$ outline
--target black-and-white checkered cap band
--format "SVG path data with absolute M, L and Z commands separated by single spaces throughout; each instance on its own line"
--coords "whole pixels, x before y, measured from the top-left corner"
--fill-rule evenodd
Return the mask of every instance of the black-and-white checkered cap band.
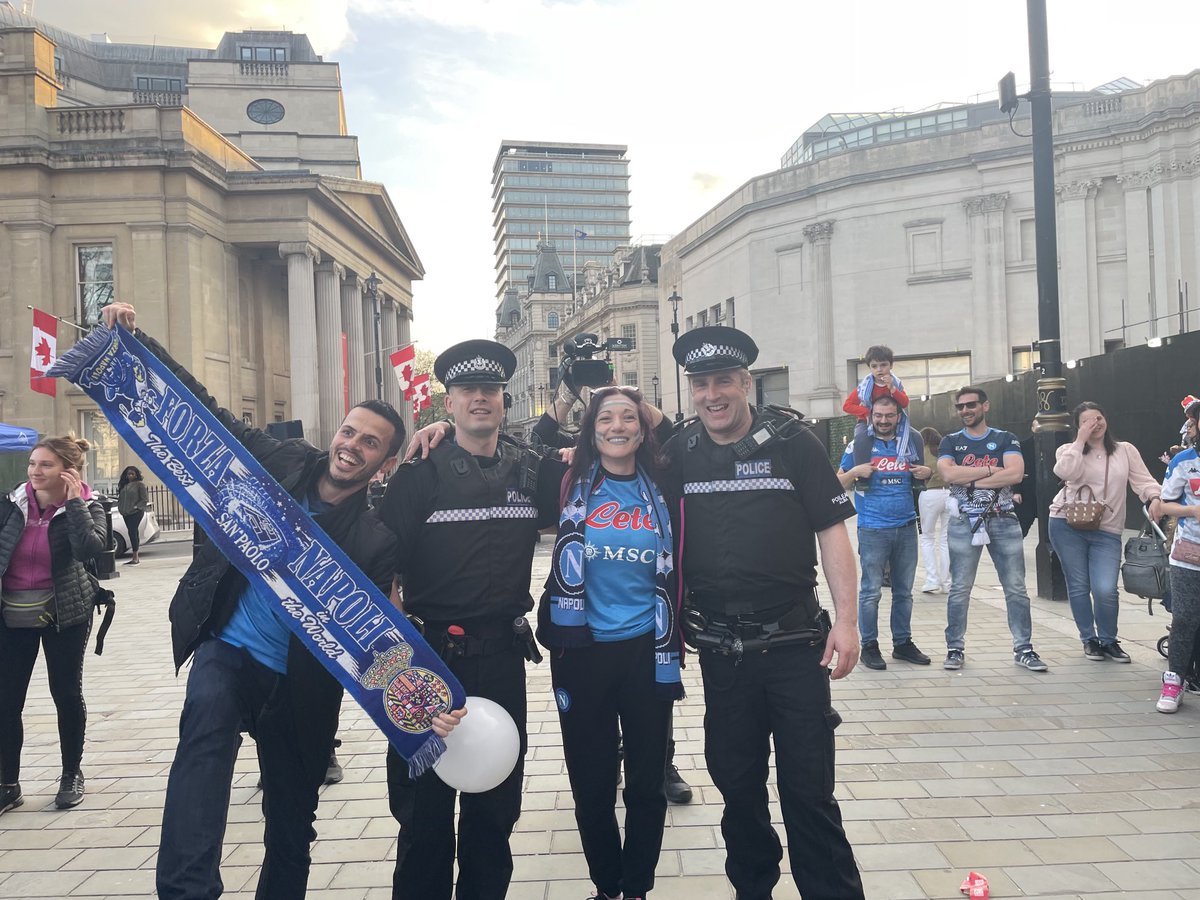
M 684 363 L 685 369 L 705 360 L 720 358 L 727 358 L 731 363 L 731 367 L 736 366 L 748 367 L 750 361 L 748 355 L 740 348 L 728 345 L 705 342 L 687 353 Z
M 459 379 L 469 377 L 471 381 L 482 382 L 486 378 L 500 384 L 504 383 L 508 380 L 504 367 L 500 361 L 478 355 L 470 359 L 463 360 L 452 365 L 447 369 L 444 383 L 450 384 Z

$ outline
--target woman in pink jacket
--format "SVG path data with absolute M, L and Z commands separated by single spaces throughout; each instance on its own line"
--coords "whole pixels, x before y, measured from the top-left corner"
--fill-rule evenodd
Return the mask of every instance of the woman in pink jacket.
M 1160 485 L 1150 475 L 1136 448 L 1131 443 L 1115 441 L 1108 430 L 1106 415 L 1101 405 L 1090 401 L 1079 404 L 1072 413 L 1077 433 L 1075 441 L 1058 448 L 1054 472 L 1065 484 L 1050 506 L 1049 539 L 1063 567 L 1072 612 L 1087 659 L 1131 662 L 1117 640 L 1118 608 L 1118 578 L 1121 556 L 1121 534 L 1125 524 L 1127 488 L 1131 487 L 1144 503 L 1150 503 L 1150 513 L 1156 520 L 1160 515 Z M 1089 499 L 1088 491 L 1105 506 L 1098 530 L 1080 530 L 1068 523 L 1063 506 L 1075 500 L 1082 488 L 1084 499 Z

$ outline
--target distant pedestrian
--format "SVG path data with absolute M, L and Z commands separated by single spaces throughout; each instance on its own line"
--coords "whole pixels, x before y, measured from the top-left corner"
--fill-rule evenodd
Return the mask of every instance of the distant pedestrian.
M 924 465 L 932 470 L 923 490 L 918 492 L 918 503 L 921 537 L 921 554 L 924 562 L 925 576 L 922 592 L 931 593 L 949 590 L 950 585 L 948 544 L 947 539 L 949 489 L 937 470 L 937 456 L 944 435 L 931 427 L 921 428 L 920 433 L 924 447 Z
M 140 526 L 145 515 L 151 508 L 148 492 L 141 471 L 135 466 L 128 466 L 123 472 L 118 484 L 118 511 L 125 523 L 132 557 L 126 565 L 140 565 L 139 551 L 140 541 Z

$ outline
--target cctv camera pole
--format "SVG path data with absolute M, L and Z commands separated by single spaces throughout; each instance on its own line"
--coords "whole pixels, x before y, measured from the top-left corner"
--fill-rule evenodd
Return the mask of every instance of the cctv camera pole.
M 1027 0 L 1028 31 L 1031 80 L 1032 153 L 1034 185 L 1035 234 L 1040 363 L 1037 385 L 1037 412 L 1033 423 L 1036 464 L 1036 493 L 1038 505 L 1039 538 L 1036 550 L 1037 595 L 1045 599 L 1067 600 L 1065 582 L 1058 560 L 1052 555 L 1048 534 L 1050 502 L 1058 490 L 1053 470 L 1057 449 L 1065 440 L 1069 423 L 1065 379 L 1063 375 L 1060 334 L 1052 114 L 1046 7 L 1045 0 Z

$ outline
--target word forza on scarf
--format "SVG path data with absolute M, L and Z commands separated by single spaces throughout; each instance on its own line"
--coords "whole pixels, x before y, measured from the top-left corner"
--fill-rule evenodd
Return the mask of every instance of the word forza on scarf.
M 410 775 L 415 778 L 431 767 L 445 750 L 445 743 L 430 729 L 436 715 L 464 706 L 466 692 L 407 620 L 279 484 L 167 368 L 126 329 L 99 326 L 57 360 L 48 375 L 67 378 L 86 392 L 99 406 L 121 436 L 168 487 L 238 570 L 254 585 L 264 587 L 278 598 L 281 618 L 365 710 L 409 764 Z

